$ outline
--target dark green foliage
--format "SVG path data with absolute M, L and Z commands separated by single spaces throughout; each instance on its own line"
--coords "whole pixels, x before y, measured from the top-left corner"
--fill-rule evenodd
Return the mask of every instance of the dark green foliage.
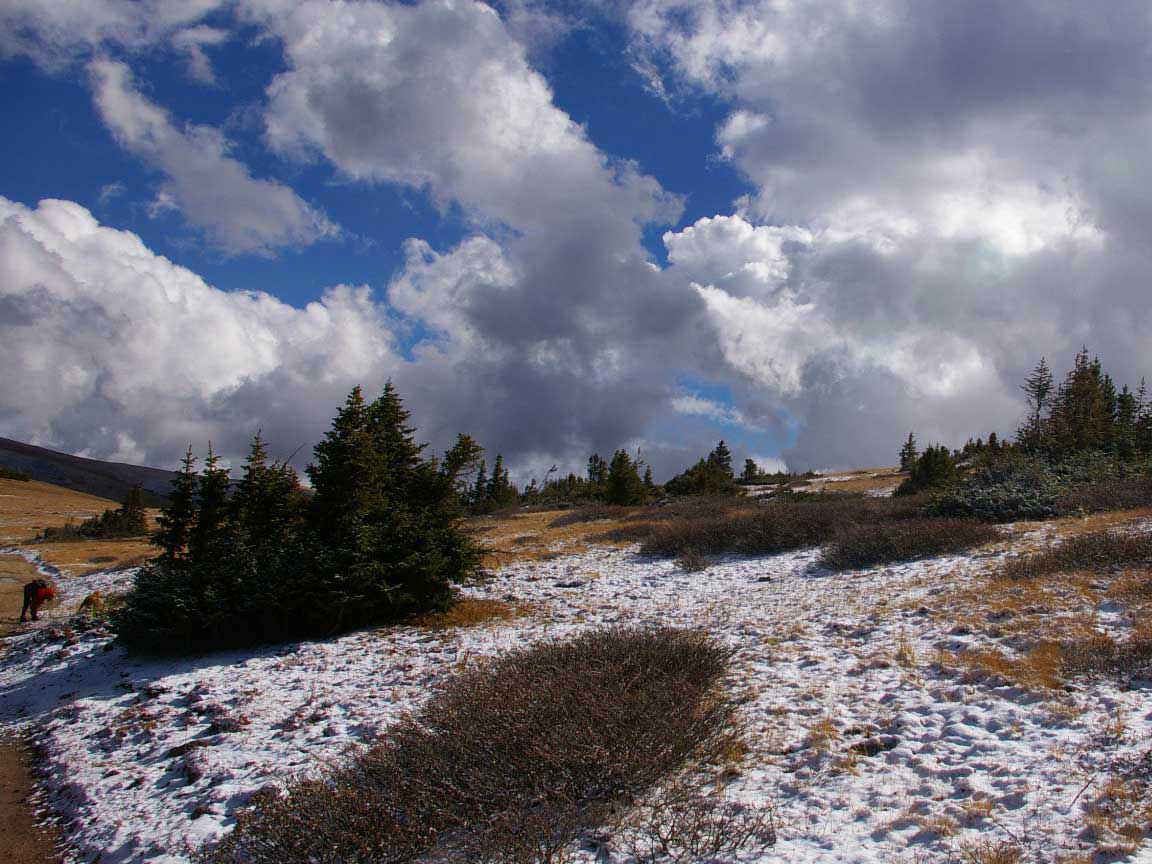
M 752 458 L 746 458 L 743 471 L 740 478 L 740 482 L 746 484 L 753 484 L 757 483 L 762 474 L 761 469 Z
M 1017 434 L 1017 445 L 1027 452 L 1046 455 L 1051 458 L 1063 458 L 1071 454 L 1095 451 L 1111 453 L 1123 459 L 1152 458 L 1152 406 L 1148 403 L 1143 382 L 1135 394 L 1126 386 L 1118 390 L 1110 375 L 1105 372 L 1098 358 L 1091 358 L 1086 348 L 1075 356 L 1073 367 L 1057 387 L 1043 358 L 1023 386 L 1029 402 L 1029 415 Z
M 955 482 L 958 476 L 955 461 L 948 448 L 938 445 L 929 445 L 913 464 L 909 476 L 896 490 L 897 495 L 908 495 L 946 487 Z
M 731 465 L 731 453 L 722 440 L 710 454 L 685 471 L 669 480 L 663 488 L 670 494 L 679 496 L 690 495 L 733 495 L 738 491 Z
M 229 478 L 210 453 L 200 477 L 191 472 L 194 460 L 189 452 L 156 540 L 164 553 L 142 571 L 114 621 L 119 637 L 132 648 L 177 653 L 247 643 L 336 633 L 364 625 L 395 621 L 408 614 L 443 608 L 453 599 L 453 585 L 470 575 L 479 563 L 478 550 L 458 529 L 462 484 L 459 475 L 477 460 L 480 448 L 465 435 L 440 460 L 423 458 L 398 396 L 390 383 L 378 401 L 366 406 L 357 387 L 335 418 L 332 429 L 315 449 L 315 463 L 308 468 L 316 493 L 309 498 L 300 488 L 294 469 L 282 463 L 269 464 L 262 440 L 256 436 L 242 476 L 229 500 Z
M 911 431 L 907 440 L 901 449 L 899 456 L 899 465 L 901 471 L 911 471 L 915 465 L 919 455 L 914 435 Z
M 31 481 L 31 476 L 16 469 L 0 465 L 0 479 L 4 479 L 25 482 Z
M 637 465 L 625 450 L 617 450 L 611 461 L 605 483 L 605 500 L 609 505 L 626 506 L 643 503 L 646 497 L 644 485 L 639 475 Z
M 185 554 L 196 518 L 196 500 L 199 488 L 199 478 L 195 470 L 195 458 L 189 445 L 180 470 L 174 478 L 168 504 L 162 511 L 158 519 L 159 529 L 152 542 L 161 549 L 161 558 L 170 561 L 178 559 Z
M 949 554 L 957 554 L 997 539 L 997 530 L 990 525 L 970 520 L 942 518 L 856 526 L 840 530 L 832 538 L 821 554 L 820 563 L 825 567 L 835 570 L 846 570 Z
M 1006 564 L 1001 573 L 1007 579 L 1032 579 L 1056 573 L 1117 567 L 1152 566 L 1152 534 L 1123 533 L 1107 530 L 1098 530 L 1065 539 L 1058 545 L 1037 553 L 1016 558 Z
M 275 864 L 292 861 L 350 864 L 436 860 L 528 864 L 554 860 L 584 832 L 610 824 L 630 804 L 690 766 L 720 757 L 736 707 L 716 691 L 730 663 L 730 651 L 701 633 L 669 629 L 619 630 L 587 632 L 566 642 L 537 645 L 473 667 L 437 689 L 420 713 L 393 726 L 377 744 L 345 765 L 292 783 L 285 794 L 263 795 L 238 816 L 235 829 L 201 859 L 206 864 Z
M 1101 454 L 1090 452 L 1058 459 L 1012 453 L 981 463 L 960 482 L 936 497 L 932 507 L 939 515 L 972 518 L 993 522 L 1043 519 L 1083 511 L 1094 511 L 1144 506 L 1152 502 L 1152 483 L 1143 467 Z

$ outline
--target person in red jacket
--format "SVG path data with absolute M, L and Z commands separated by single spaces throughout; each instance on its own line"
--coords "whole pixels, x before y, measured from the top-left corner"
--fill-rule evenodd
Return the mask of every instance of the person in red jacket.
M 44 579 L 37 579 L 25 584 L 23 594 L 23 605 L 19 621 L 25 622 L 30 611 L 32 621 L 38 620 L 38 611 L 44 603 L 55 598 L 55 591 Z

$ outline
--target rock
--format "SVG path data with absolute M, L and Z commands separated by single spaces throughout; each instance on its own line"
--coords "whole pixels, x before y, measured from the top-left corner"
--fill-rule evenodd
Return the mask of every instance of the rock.
M 585 583 L 579 580 L 573 580 L 569 581 L 556 582 L 554 587 L 561 588 L 577 588 L 582 587 Z

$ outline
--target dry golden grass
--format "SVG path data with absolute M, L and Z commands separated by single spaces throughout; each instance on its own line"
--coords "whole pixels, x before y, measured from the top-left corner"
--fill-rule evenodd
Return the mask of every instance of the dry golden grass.
M 71 575 L 86 575 L 97 571 L 137 566 L 156 554 L 157 550 L 144 539 L 111 539 L 25 545 L 25 548 L 36 553 L 44 561 Z
M 982 838 L 961 842 L 957 848 L 959 860 L 967 864 L 1018 864 L 1023 860 L 1024 850 L 1017 845 L 1008 841 Z
M 14 545 L 34 539 L 47 527 L 61 527 L 71 520 L 77 522 L 120 505 L 116 502 L 50 484 L 33 481 L 28 482 L 0 479 L 0 544 Z
M 628 543 L 607 541 L 599 536 L 618 522 L 611 520 L 600 520 L 553 527 L 549 524 L 566 511 L 549 510 L 545 511 L 523 511 L 472 518 L 464 525 L 485 550 L 483 566 L 490 569 L 521 561 L 542 560 L 585 551 L 592 545 L 623 547 Z
M 1148 781 L 1114 774 L 1106 780 L 1095 801 L 1084 807 L 1085 825 L 1094 843 L 1098 854 L 1117 856 L 1132 854 L 1140 847 L 1152 828 L 1152 798 Z
M 435 630 L 482 626 L 488 624 L 507 621 L 528 615 L 530 610 L 526 604 L 517 604 L 488 599 L 463 598 L 446 611 L 438 613 L 428 613 L 417 617 L 411 622 L 414 626 Z

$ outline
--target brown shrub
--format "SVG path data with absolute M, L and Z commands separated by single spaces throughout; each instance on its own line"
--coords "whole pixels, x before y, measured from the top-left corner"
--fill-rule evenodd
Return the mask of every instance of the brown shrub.
M 1128 477 L 1107 480 L 1075 487 L 1058 500 L 1059 513 L 1072 513 L 1080 511 L 1093 513 L 1097 512 L 1126 510 L 1152 506 L 1152 480 L 1146 477 Z
M 1001 571 L 1001 577 L 1014 580 L 1035 578 L 1055 573 L 1086 569 L 1091 570 L 1116 566 L 1142 566 L 1152 564 L 1152 534 L 1122 533 L 1105 529 L 1085 533 L 1068 538 L 1056 546 L 1035 554 L 1019 557 L 1007 563 Z
M 946 554 L 955 554 L 992 541 L 999 536 L 994 526 L 972 520 L 935 518 L 870 525 L 862 525 L 841 529 L 823 551 L 820 562 L 825 567 L 835 570 L 847 570 L 900 561 L 906 561 Z
M 521 650 L 470 669 L 440 688 L 420 713 L 398 724 L 378 743 L 347 766 L 292 783 L 284 794 L 263 796 L 238 816 L 235 830 L 200 859 L 213 864 L 228 862 L 398 862 L 402 861 L 555 862 L 582 832 L 605 823 L 690 764 L 705 762 L 724 750 L 735 705 L 716 691 L 730 661 L 730 652 L 701 632 L 658 628 L 602 630 Z
M 705 554 L 737 553 L 750 555 L 773 554 L 822 545 L 845 527 L 911 520 L 922 517 L 924 501 L 917 497 L 882 499 L 851 496 L 824 495 L 819 497 L 745 504 L 718 511 L 714 509 L 675 517 L 658 524 L 642 545 L 642 553 L 659 557 L 675 557 L 690 551 Z

